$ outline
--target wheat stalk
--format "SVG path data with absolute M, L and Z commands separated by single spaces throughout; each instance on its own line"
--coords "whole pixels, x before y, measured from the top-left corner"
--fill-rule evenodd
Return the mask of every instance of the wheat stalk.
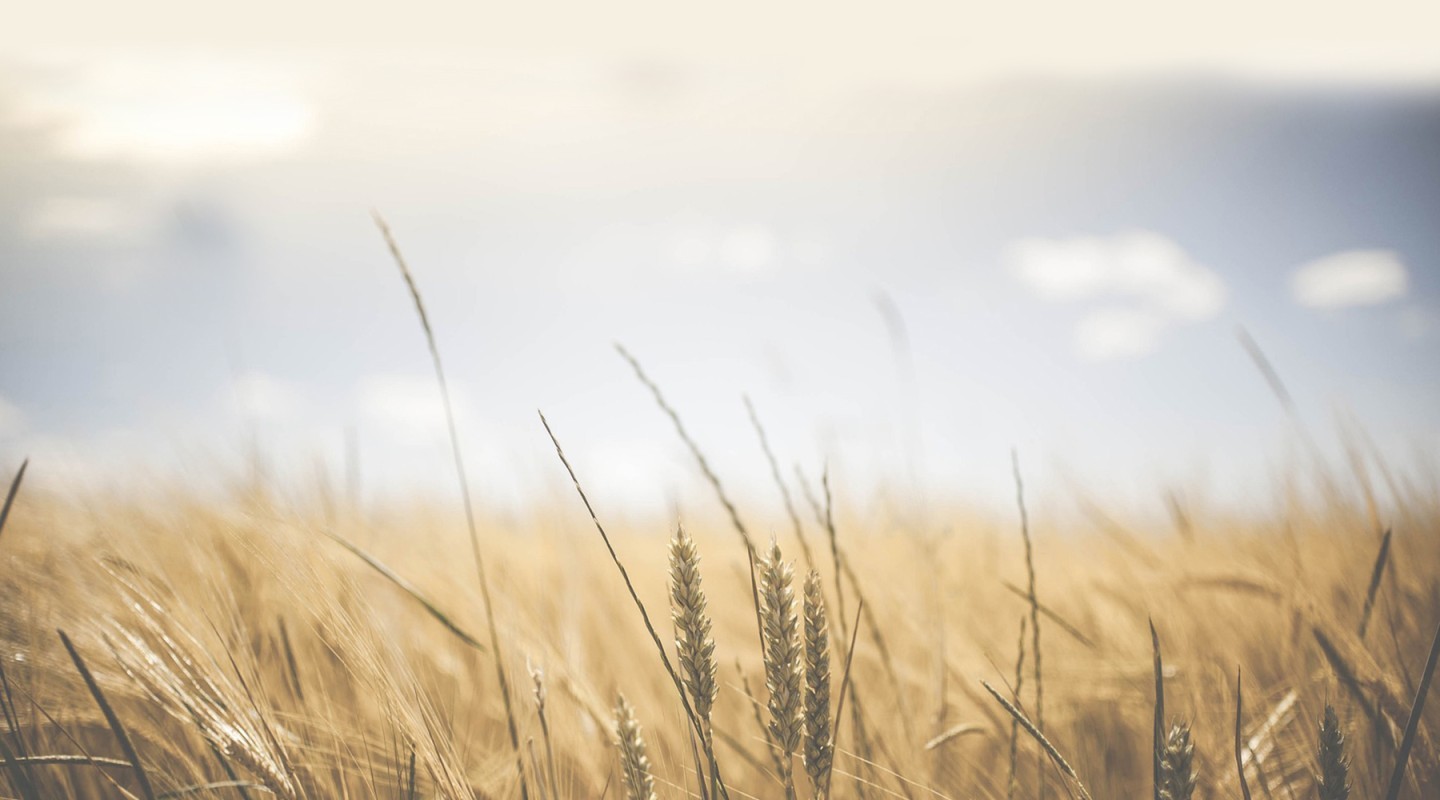
M 804 586 L 804 617 L 805 679 L 804 713 L 805 735 L 804 765 L 811 780 L 813 798 L 823 798 L 833 763 L 833 744 L 830 710 L 830 659 L 829 634 L 821 575 L 813 569 L 808 573 Z
M 462 456 L 448 384 L 432 326 L 417 284 L 388 225 L 376 211 L 373 218 L 384 239 L 408 289 L 424 333 L 441 396 L 457 480 L 460 488 L 475 568 L 482 597 L 499 691 L 506 717 L 507 729 L 519 780 L 522 800 L 529 800 L 529 789 L 521 753 L 516 718 L 510 694 L 509 678 L 500 644 L 491 590 L 478 534 L 469 483 Z
M 1016 500 L 1019 511 L 1027 577 L 1027 592 L 1030 605 L 1030 623 L 1032 643 L 1032 656 L 1035 680 L 1035 724 L 1038 731 L 1044 733 L 1044 691 L 1041 647 L 1040 614 L 1033 546 L 1024 494 L 1024 486 L 1017 451 L 1012 449 L 1012 469 L 1016 492 Z M 1043 800 L 1046 786 L 1044 770 L 1036 766 L 1039 782 L 1038 797 Z

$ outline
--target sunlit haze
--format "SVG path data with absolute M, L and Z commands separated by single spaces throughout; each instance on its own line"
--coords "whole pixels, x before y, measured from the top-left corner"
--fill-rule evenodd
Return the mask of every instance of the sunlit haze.
M 784 469 L 830 474 L 857 498 L 884 487 L 937 501 L 1006 498 L 1012 446 L 1041 487 L 1076 488 L 1124 501 L 1178 486 L 1240 504 L 1259 501 L 1305 440 L 1237 338 L 1242 327 L 1266 353 L 1322 451 L 1334 454 L 1347 427 L 1397 466 L 1421 467 L 1440 439 L 1440 41 L 1421 4 L 1380 4 L 1356 17 L 1306 5 L 1207 4 L 1202 15 L 1137 2 L 1056 13 L 1021 8 L 974 17 L 902 5 L 879 18 L 850 7 L 674 6 L 478 9 L 447 26 L 427 25 L 429 8 L 349 13 L 263 1 L 205 21 L 193 4 L 25 11 L 0 39 L 0 467 L 31 457 L 37 484 L 106 487 L 244 473 L 255 459 L 283 481 L 348 480 L 369 499 L 454 490 L 442 409 L 415 312 L 370 214 L 388 220 L 424 294 L 453 385 L 459 430 L 480 502 L 513 507 L 554 489 L 561 475 L 535 413 L 543 409 L 600 497 L 643 510 L 712 503 L 684 446 L 613 346 L 622 343 L 661 386 L 725 481 L 760 504 L 777 502 L 742 397 L 752 400 Z

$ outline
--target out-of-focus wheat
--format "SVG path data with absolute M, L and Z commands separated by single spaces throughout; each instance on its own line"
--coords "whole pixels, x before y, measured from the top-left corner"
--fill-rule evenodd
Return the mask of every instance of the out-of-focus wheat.
M 620 758 L 622 777 L 628 800 L 655 800 L 654 781 L 650 771 L 650 764 L 641 728 L 633 709 L 623 695 L 618 695 L 615 709 L 615 727 L 616 745 Z

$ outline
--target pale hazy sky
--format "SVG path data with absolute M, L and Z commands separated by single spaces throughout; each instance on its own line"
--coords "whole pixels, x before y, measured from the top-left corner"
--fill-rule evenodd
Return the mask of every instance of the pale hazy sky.
M 1337 408 L 1352 412 L 1397 462 L 1440 445 L 1440 46 L 1420 4 L 1374 5 L 1358 20 L 1303 3 L 1284 8 L 1215 5 L 1188 19 L 1145 3 L 972 17 L 903 3 L 880 17 L 843 5 L 787 6 L 519 8 L 454 17 L 423 6 L 338 16 L 313 7 L 261 2 L 206 21 L 192 4 L 155 4 L 156 10 L 34 8 L 0 36 L 0 465 L 32 455 L 38 480 L 92 485 L 233 466 L 251 433 L 284 475 L 309 475 L 318 460 L 338 466 L 346 427 L 357 429 L 367 493 L 448 486 L 442 423 L 420 331 L 368 212 L 387 215 L 427 296 L 459 398 L 460 422 L 482 499 L 519 503 L 557 478 L 534 409 L 544 408 L 597 493 L 615 503 L 705 502 L 686 454 L 610 345 L 623 341 L 665 387 L 730 483 L 769 502 L 768 477 L 739 398 L 751 394 L 783 458 L 815 473 L 824 459 L 853 491 L 913 476 L 933 495 L 1005 498 L 1009 447 L 1017 445 L 1042 487 L 1074 481 L 1122 497 L 1185 481 L 1243 501 L 1263 496 L 1266 472 L 1286 459 L 1286 422 L 1233 336 L 1245 324 L 1279 366 L 1310 425 L 1330 439 Z

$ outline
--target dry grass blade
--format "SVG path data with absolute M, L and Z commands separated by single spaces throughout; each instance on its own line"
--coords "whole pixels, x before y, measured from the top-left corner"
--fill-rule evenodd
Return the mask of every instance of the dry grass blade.
M 1035 685 L 1035 725 L 1042 734 L 1044 730 L 1044 690 L 1041 645 L 1040 610 L 1037 589 L 1037 582 L 1032 539 L 1030 534 L 1028 513 L 1024 495 L 1024 486 L 1017 451 L 1012 450 L 1012 469 L 1020 518 L 1028 585 L 1028 597 L 1031 609 L 1031 638 Z M 1043 800 L 1045 793 L 1045 772 L 1039 769 L 1039 797 Z
M 772 477 L 781 494 L 784 507 L 792 525 L 796 539 L 801 548 L 807 569 L 815 569 L 813 553 L 804 535 L 799 515 L 795 507 L 791 493 L 780 472 L 780 468 L 771 448 L 766 432 L 749 397 L 742 396 L 747 412 L 771 471 Z
M 53 754 L 18 757 L 13 759 L 13 763 L 32 765 L 51 765 L 113 767 L 133 770 L 134 766 L 131 762 L 117 759 L 84 755 L 66 754 Z
M 1242 752 L 1242 740 L 1243 692 L 1240 670 L 1237 666 L 1236 691 L 1236 705 L 1234 729 L 1234 754 L 1239 784 L 1244 800 L 1251 800 L 1251 794 L 1245 774 Z
M 981 681 L 982 685 L 1041 747 L 1059 770 L 1073 781 L 1081 796 L 1088 800 L 1092 797 L 1074 770 L 1053 745 L 1025 715 L 987 682 Z
M 1412 704 L 1386 794 L 1386 800 L 1398 800 L 1408 761 L 1418 730 L 1428 692 L 1440 655 L 1440 626 L 1437 626 L 1424 670 Z
M 734 665 L 741 682 L 741 689 L 749 703 L 756 726 L 761 732 L 766 745 L 766 751 L 770 757 L 775 779 L 778 783 L 781 769 L 778 752 L 769 729 L 765 722 L 764 712 L 738 659 Z
M 23 461 L 11 483 L 7 493 L 3 508 L 0 508 L 0 534 L 3 534 L 5 524 L 28 467 L 28 458 Z
M 1039 604 L 1039 613 L 1054 623 L 1079 643 L 1092 650 L 1098 650 L 1096 642 L 1052 609 L 1044 604 Z M 1001 581 L 1003 587 L 1029 604 L 1031 598 L 1025 590 L 1008 581 Z
M 1392 529 L 1387 529 L 1384 533 L 1376 560 L 1374 564 L 1369 582 L 1358 628 L 1358 636 L 1363 640 L 1365 636 L 1388 560 L 1392 534 Z
M 1006 796 L 1007 800 L 1012 800 L 1017 786 L 1018 750 L 1018 721 L 1012 718 L 1010 727 L 1009 750 Z M 1025 657 L 1025 645 L 1028 621 L 1026 617 L 1021 617 L 1014 676 L 1013 693 L 1018 703 L 1023 685 Z
M 542 412 L 537 412 L 541 422 L 573 484 L 622 579 L 633 602 L 639 611 L 645 626 L 656 648 L 664 667 L 672 682 L 695 734 L 703 739 L 704 729 L 689 700 L 682 680 L 669 659 L 662 641 L 653 624 L 644 603 L 640 599 L 627 570 L 620 559 L 580 483 L 561 446 Z M 725 785 L 719 774 L 719 763 L 711 756 L 709 765 L 714 780 L 720 790 L 722 797 L 729 797 Z
M 529 792 L 520 745 L 516 719 L 510 694 L 508 677 L 499 640 L 498 628 L 494 615 L 494 606 L 479 540 L 470 492 L 457 432 L 451 398 L 436 339 L 422 298 L 412 274 L 387 223 L 377 212 L 373 216 L 408 289 L 424 333 L 441 394 L 453 459 L 461 493 L 472 552 L 484 604 L 498 686 L 506 715 L 508 731 L 519 779 L 522 800 L 529 800 Z
M 1293 418 L 1298 417 L 1294 401 L 1273 365 L 1246 328 L 1239 326 L 1236 330 L 1237 339 L 1265 380 L 1275 397 L 1287 414 Z
M 467 632 L 456 623 L 432 601 L 425 596 L 419 589 L 379 560 L 356 545 L 337 535 L 326 531 L 324 534 L 360 559 L 376 572 L 420 604 L 427 612 L 464 643 L 482 652 L 486 652 L 487 648 L 472 635 Z
M 987 729 L 983 726 L 972 723 L 962 723 L 951 727 L 937 735 L 925 743 L 923 747 L 924 751 L 932 751 L 954 740 L 971 735 L 984 733 Z
M 718 498 L 728 514 L 733 526 L 749 551 L 755 551 L 754 542 L 740 518 L 736 507 L 724 490 L 718 476 L 713 470 L 698 445 L 685 428 L 677 412 L 668 404 L 656 383 L 648 377 L 636 358 L 629 353 L 622 345 L 615 343 L 615 349 L 630 365 L 638 378 L 651 392 L 657 404 L 670 419 L 678 434 L 695 459 L 704 476 L 716 492 Z
M 226 780 L 188 786 L 162 793 L 157 796 L 157 800 L 167 800 L 171 798 L 182 797 L 194 794 L 214 792 L 223 789 L 234 789 L 242 794 L 249 789 L 255 789 L 268 793 L 273 793 L 269 788 L 257 783 L 234 780 Z
M 148 800 L 156 800 L 156 795 L 146 772 L 121 721 L 105 698 L 102 691 L 65 631 L 57 631 L 76 668 L 106 719 L 122 750 L 133 769 L 136 780 L 143 796 Z

